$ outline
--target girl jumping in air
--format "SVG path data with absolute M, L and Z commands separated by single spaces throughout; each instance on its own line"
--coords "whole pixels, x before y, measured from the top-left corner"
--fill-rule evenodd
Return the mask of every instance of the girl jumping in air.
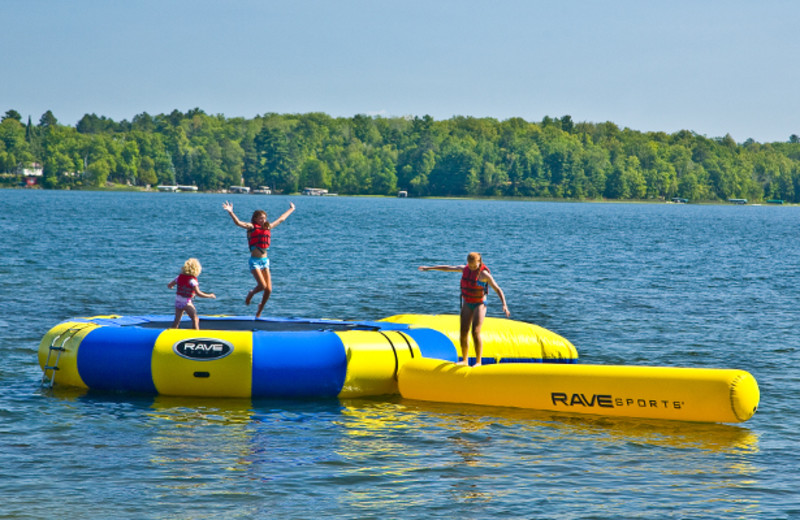
M 466 265 L 453 266 L 451 265 L 421 266 L 417 269 L 424 271 L 434 270 L 461 273 L 461 297 L 462 303 L 460 317 L 460 334 L 461 358 L 457 365 L 468 365 L 468 349 L 469 333 L 471 328 L 475 348 L 476 360 L 474 366 L 480 366 L 482 362 L 482 352 L 483 344 L 481 334 L 481 329 L 486 313 L 486 298 L 489 286 L 497 293 L 502 303 L 504 313 L 508 318 L 510 314 L 504 294 L 493 278 L 488 268 L 482 261 L 481 254 L 472 251 L 468 256 Z
M 259 292 L 263 291 L 263 296 L 256 313 L 256 318 L 260 317 L 264 307 L 272 292 L 272 285 L 269 259 L 267 253 L 271 240 L 271 231 L 286 219 L 295 209 L 295 205 L 290 202 L 290 208 L 277 219 L 270 223 L 266 212 L 262 210 L 255 210 L 249 223 L 240 221 L 233 211 L 233 204 L 226 201 L 223 205 L 223 209 L 227 211 L 236 225 L 247 230 L 247 238 L 250 251 L 249 268 L 258 285 L 249 291 L 244 302 L 249 305 L 253 297 Z
M 179 328 L 181 319 L 184 312 L 191 318 L 194 329 L 199 330 L 199 319 L 195 308 L 191 300 L 195 295 L 204 298 L 217 298 L 213 293 L 205 293 L 200 290 L 197 278 L 200 274 L 202 269 L 201 265 L 196 258 L 190 258 L 183 265 L 180 275 L 167 284 L 167 288 L 171 289 L 177 285 L 177 290 L 175 302 L 175 318 L 171 328 Z

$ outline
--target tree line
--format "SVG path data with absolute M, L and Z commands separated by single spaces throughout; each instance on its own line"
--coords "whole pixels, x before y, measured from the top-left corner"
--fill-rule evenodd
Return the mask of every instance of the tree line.
M 800 201 L 800 138 L 793 134 L 787 142 L 759 143 L 750 139 L 738 145 L 731 137 L 709 138 L 684 130 L 672 134 L 621 129 L 613 123 L 575 123 L 569 115 L 532 122 L 515 117 L 501 121 L 490 118 L 457 117 L 437 121 L 430 117 L 332 117 L 323 113 L 291 114 L 268 113 L 251 119 L 209 115 L 197 109 L 152 116 L 145 112 L 120 122 L 88 113 L 74 127 L 61 125 L 49 110 L 36 123 L 24 123 L 18 111 L 8 109 L 0 123 L 0 171 L 7 178 L 38 162 L 43 169 L 42 187 L 55 189 L 105 186 L 109 182 L 139 186 L 163 184 L 197 185 L 200 190 L 221 190 L 233 185 L 268 186 L 278 193 L 294 193 L 305 187 L 325 188 L 335 193 L 393 195 L 403 189 L 411 196 L 500 196 L 566 199 L 667 200 L 677 197 L 697 201 L 737 199 Z

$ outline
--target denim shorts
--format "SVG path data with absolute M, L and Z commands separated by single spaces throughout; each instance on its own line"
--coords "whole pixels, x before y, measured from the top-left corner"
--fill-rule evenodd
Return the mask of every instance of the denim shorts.
M 249 260 L 249 267 L 250 271 L 259 269 L 263 270 L 265 269 L 269 269 L 270 265 L 269 259 L 267 256 L 263 257 L 253 257 L 251 256 Z

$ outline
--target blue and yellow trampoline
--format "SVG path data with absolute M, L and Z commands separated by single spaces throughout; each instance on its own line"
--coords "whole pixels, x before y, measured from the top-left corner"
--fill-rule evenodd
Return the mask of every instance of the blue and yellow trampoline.
M 431 358 L 446 361 L 457 361 L 459 316 L 406 314 L 377 321 L 343 321 L 319 319 L 263 318 L 228 316 L 201 316 L 200 330 L 170 328 L 173 316 L 101 316 L 71 319 L 58 324 L 45 335 L 39 347 L 39 361 L 46 383 L 105 391 L 119 391 L 180 396 L 247 397 L 344 397 L 373 396 L 398 393 L 397 375 L 403 363 L 416 358 Z M 483 327 L 484 363 L 575 363 L 578 353 L 566 339 L 535 325 L 497 318 L 487 318 Z
M 201 317 L 201 330 L 171 329 L 172 316 L 103 316 L 70 319 L 55 326 L 43 337 L 38 353 L 44 383 L 104 391 L 118 391 L 176 396 L 262 398 L 342 398 L 398 394 L 413 400 L 527 408 L 554 412 L 707 422 L 740 422 L 749 419 L 757 410 L 760 394 L 754 376 L 742 370 L 667 367 L 576 365 L 577 353 L 572 344 L 561 336 L 532 324 L 497 318 L 486 318 L 482 330 L 484 367 L 468 368 L 454 365 L 459 353 L 459 316 L 404 314 L 377 321 L 350 321 L 212 316 Z

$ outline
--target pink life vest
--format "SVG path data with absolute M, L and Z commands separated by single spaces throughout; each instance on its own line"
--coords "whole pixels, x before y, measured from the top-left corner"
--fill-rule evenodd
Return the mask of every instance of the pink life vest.
M 178 276 L 177 281 L 177 295 L 185 298 L 190 299 L 195 295 L 196 291 L 196 285 L 192 286 L 191 281 L 193 280 L 197 283 L 197 278 L 193 276 L 183 273 Z

